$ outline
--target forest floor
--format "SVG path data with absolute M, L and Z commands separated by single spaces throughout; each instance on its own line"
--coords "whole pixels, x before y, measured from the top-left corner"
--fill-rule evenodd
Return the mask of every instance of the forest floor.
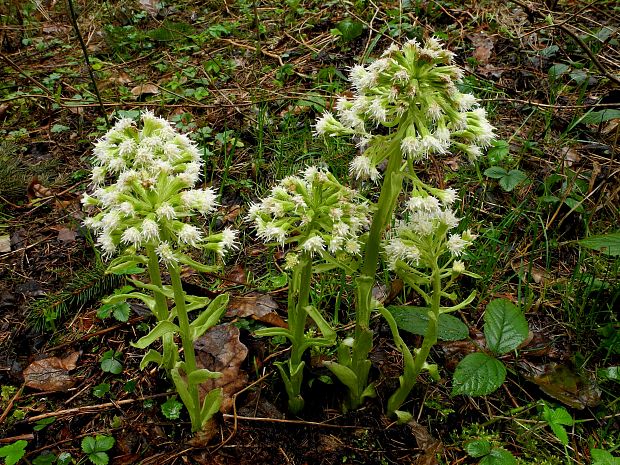
M 93 84 L 66 1 L 23 2 L 10 0 L 0 4 L 0 447 L 27 441 L 23 463 L 87 463 L 86 437 L 115 438 L 113 448 L 100 447 L 112 464 L 422 464 L 507 463 L 491 454 L 481 459 L 468 444 L 486 440 L 494 450 L 507 450 L 522 464 L 611 464 L 619 461 L 591 453 L 594 448 L 614 453 L 620 446 L 620 261 L 617 243 L 602 251 L 578 246 L 577 239 L 618 231 L 620 220 L 620 8 L 615 1 L 388 1 L 240 0 L 199 2 L 194 0 L 75 2 L 77 21 L 89 58 Z M 286 320 L 286 282 L 281 252 L 272 253 L 260 243 L 244 218 L 250 206 L 276 182 L 312 163 L 323 162 L 344 182 L 355 146 L 327 143 L 313 136 L 314 120 L 350 89 L 346 78 L 351 65 L 370 62 L 392 43 L 436 35 L 466 71 L 462 87 L 482 100 L 500 139 L 476 165 L 451 157 L 435 160 L 429 178 L 458 190 L 463 199 L 459 213 L 480 236 L 469 257 L 481 280 L 462 283 L 479 294 L 475 304 L 460 314 L 470 331 L 470 340 L 438 343 L 430 356 L 442 369 L 439 383 L 423 376 L 405 406 L 414 416 L 408 424 L 397 424 L 384 415 L 384 402 L 398 384 L 402 361 L 385 324 L 373 319 L 372 379 L 377 381 L 378 396 L 356 411 L 342 413 L 342 389 L 320 362 L 334 353 L 315 353 L 308 361 L 305 410 L 298 416 L 288 415 L 283 387 L 273 362 L 286 359 L 286 343 L 252 337 L 253 329 Z M 212 344 L 202 355 L 226 371 L 226 407 L 203 435 L 193 435 L 167 380 L 156 370 L 138 370 L 143 351 L 131 346 L 150 326 L 148 312 L 133 302 L 128 314 L 103 315 L 101 300 L 124 284 L 123 277 L 104 274 L 105 266 L 84 226 L 80 197 L 88 189 L 93 143 L 117 117 L 135 117 L 148 108 L 191 135 L 205 153 L 206 182 L 222 195 L 214 228 L 230 225 L 242 231 L 242 247 L 228 258 L 220 274 L 185 273 L 184 282 L 189 293 L 210 296 L 229 291 L 232 302 Z M 509 299 L 525 312 L 531 335 L 519 351 L 501 357 L 508 368 L 508 380 L 496 393 L 482 397 L 451 396 L 451 374 L 457 362 L 480 344 L 483 309 L 494 298 Z M 350 330 L 353 293 L 342 276 L 330 275 L 313 281 L 314 304 L 326 309 L 342 337 Z M 386 272 L 377 289 L 389 304 L 412 301 Z M 410 333 L 405 339 L 415 348 L 420 338 Z M 550 417 L 545 412 L 568 413 L 569 419 Z

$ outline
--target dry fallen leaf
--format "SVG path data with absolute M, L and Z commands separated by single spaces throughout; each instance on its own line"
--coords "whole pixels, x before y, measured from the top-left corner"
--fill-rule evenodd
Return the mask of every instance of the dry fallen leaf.
M 74 377 L 68 374 L 70 371 L 76 368 L 76 363 L 79 357 L 80 353 L 76 351 L 61 359 L 57 357 L 50 357 L 32 362 L 23 372 L 24 380 L 27 387 L 42 391 L 63 391 L 72 387 L 76 381 Z
M 146 12 L 153 17 L 156 17 L 158 13 L 159 9 L 159 1 L 157 0 L 139 0 L 139 4 L 144 10 Z
M 569 167 L 581 160 L 581 157 L 578 152 L 574 149 L 570 147 L 563 147 L 561 150 L 561 154 L 563 158 L 563 162 L 564 166 Z
M 130 92 L 136 99 L 144 95 L 156 95 L 160 93 L 159 88 L 155 85 L 151 83 L 144 83 L 146 84 L 141 84 L 132 88 Z
M 232 396 L 247 384 L 248 375 L 241 369 L 241 365 L 247 356 L 249 350 L 239 339 L 240 332 L 238 327 L 228 324 L 221 324 L 210 329 L 201 337 L 195 341 L 197 368 L 204 368 L 222 373 L 220 378 L 208 380 L 199 385 L 201 400 L 210 391 L 217 388 L 223 388 L 223 398 L 220 411 L 227 412 L 232 408 Z
M 228 270 L 223 280 L 223 286 L 226 287 L 233 286 L 241 284 L 247 284 L 247 274 L 245 269 L 242 264 L 237 264 Z
M 235 204 L 231 206 L 226 209 L 226 212 L 223 218 L 223 223 L 226 224 L 231 223 L 241 214 L 242 210 L 240 205 Z
M 226 313 L 226 317 L 248 317 L 275 326 L 285 328 L 289 327 L 286 323 L 277 313 L 278 305 L 269 294 L 251 293 L 245 296 L 235 296 L 230 299 Z
M 435 438 L 428 432 L 427 428 L 413 420 L 411 420 L 406 424 L 410 427 L 419 449 L 423 451 L 415 460 L 412 464 L 419 465 L 434 465 L 438 464 L 437 455 L 441 450 L 443 446 L 441 441 Z
M 493 39 L 483 32 L 479 32 L 481 33 L 468 35 L 468 37 L 471 41 L 475 48 L 473 53 L 473 57 L 477 60 L 478 64 L 482 65 L 487 64 L 491 56 L 491 53 L 494 47 Z
M 10 252 L 11 250 L 11 240 L 10 235 L 3 235 L 1 236 L 0 237 L 0 253 Z

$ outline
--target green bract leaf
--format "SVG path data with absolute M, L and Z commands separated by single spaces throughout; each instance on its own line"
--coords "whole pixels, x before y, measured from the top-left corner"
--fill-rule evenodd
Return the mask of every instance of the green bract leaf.
M 526 174 L 519 170 L 514 169 L 509 171 L 506 175 L 499 179 L 499 183 L 502 188 L 507 192 L 512 191 L 516 186 L 527 178 Z
M 499 448 L 495 448 L 480 461 L 479 465 L 516 465 L 517 462 L 514 456 L 509 452 L 503 449 Z
M 171 398 L 161 405 L 161 409 L 162 413 L 167 419 L 172 420 L 179 419 L 183 405 L 181 402 L 178 402 L 176 396 Z
M 458 365 L 453 376 L 453 384 L 452 395 L 456 395 L 463 394 L 473 396 L 479 396 L 486 395 L 496 390 L 504 382 L 506 374 L 506 369 L 503 363 L 494 358 L 482 353 L 474 353 L 466 356 Z
M 512 303 L 505 299 L 495 299 L 488 304 L 485 312 L 484 319 L 485 320 L 484 331 L 488 346 L 490 350 L 497 354 L 503 354 L 517 348 L 527 337 L 529 331 L 527 321 L 519 309 Z
M 595 250 L 608 255 L 615 256 L 620 256 L 620 232 L 615 232 L 607 234 L 592 236 L 578 241 L 578 244 L 584 247 Z
M 28 444 L 28 442 L 24 440 L 20 440 L 8 445 L 0 447 L 0 457 L 5 457 L 5 465 L 13 465 L 17 463 L 25 454 L 25 449 Z
M 620 457 L 615 457 L 609 452 L 605 450 L 599 449 L 591 449 L 590 451 L 592 459 L 592 465 L 620 465 Z
M 489 454 L 491 450 L 491 445 L 489 441 L 484 439 L 477 439 L 466 442 L 465 449 L 468 455 L 474 458 L 478 458 Z
M 387 308 L 394 318 L 399 329 L 415 334 L 424 335 L 427 329 L 429 319 L 428 308 L 411 306 L 393 306 Z M 446 314 L 440 314 L 438 321 L 438 339 L 448 341 L 461 340 L 467 338 L 469 331 L 466 325 L 460 320 L 452 315 Z

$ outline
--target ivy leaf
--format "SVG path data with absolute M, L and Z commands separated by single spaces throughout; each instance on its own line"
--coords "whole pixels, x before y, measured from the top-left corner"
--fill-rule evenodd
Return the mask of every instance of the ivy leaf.
M 428 308 L 411 306 L 392 306 L 387 309 L 393 316 L 399 329 L 418 335 L 424 335 L 427 329 L 429 320 Z M 446 341 L 453 341 L 466 339 L 469 333 L 468 327 L 459 319 L 453 315 L 445 314 L 440 314 L 438 321 L 438 339 Z
M 497 354 L 503 354 L 515 349 L 527 338 L 529 331 L 527 321 L 519 309 L 511 302 L 505 299 L 495 299 L 488 304 L 484 316 L 484 332 L 489 349 Z
M 169 420 L 175 420 L 179 418 L 182 410 L 183 404 L 177 400 L 176 396 L 170 398 L 164 403 L 161 406 L 161 410 L 163 415 Z
M 25 449 L 28 444 L 28 442 L 24 440 L 19 440 L 11 444 L 1 447 L 0 448 L 0 457 L 5 457 L 5 465 L 15 465 L 25 454 Z
M 359 21 L 353 20 L 350 18 L 346 18 L 338 23 L 335 29 L 340 32 L 340 35 L 344 42 L 348 42 L 360 36 L 363 32 L 363 24 Z
M 506 369 L 503 363 L 483 353 L 473 353 L 466 356 L 457 366 L 453 376 L 453 383 L 452 396 L 461 394 L 473 396 L 479 396 L 486 395 L 496 390 L 504 382 L 506 375 Z
M 514 169 L 509 171 L 506 175 L 499 179 L 499 183 L 502 188 L 507 192 L 511 192 L 515 187 L 527 178 L 526 174 L 519 170 Z

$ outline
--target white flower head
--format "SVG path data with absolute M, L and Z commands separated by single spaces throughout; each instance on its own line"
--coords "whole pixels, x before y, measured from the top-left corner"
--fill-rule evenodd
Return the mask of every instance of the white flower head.
M 193 225 L 187 224 L 183 224 L 177 235 L 179 242 L 190 245 L 194 247 L 197 247 L 199 243 L 203 240 L 203 236 L 201 230 Z
M 238 231 L 227 227 L 222 232 L 222 238 L 219 244 L 218 249 L 218 254 L 223 257 L 229 250 L 237 250 L 239 247 L 237 241 Z
M 305 240 L 301 246 L 302 250 L 312 255 L 319 254 L 325 250 L 325 241 L 320 236 L 316 235 L 312 235 Z
M 373 181 L 377 181 L 380 177 L 380 174 L 376 167 L 370 158 L 364 155 L 359 155 L 351 161 L 349 170 L 351 175 L 360 180 L 365 180 L 369 179 Z

